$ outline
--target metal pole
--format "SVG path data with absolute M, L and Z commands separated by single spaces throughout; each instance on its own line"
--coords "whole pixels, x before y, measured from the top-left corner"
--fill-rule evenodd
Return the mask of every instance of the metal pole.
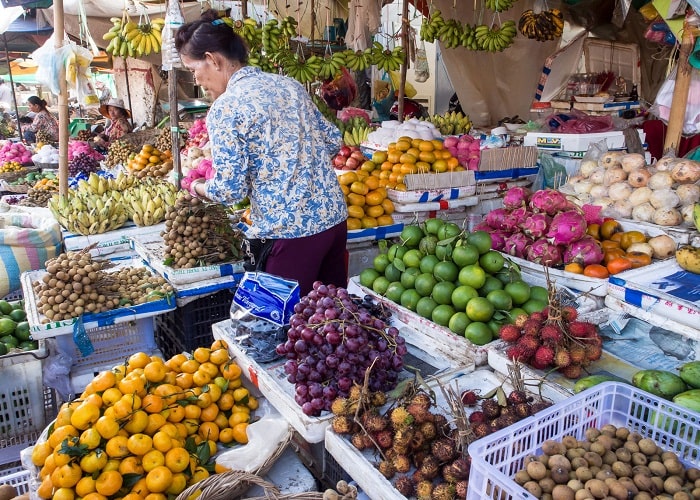
M 180 186 L 180 182 L 182 178 L 181 164 L 179 151 L 180 147 L 179 140 L 180 139 L 179 128 L 178 98 L 177 93 L 177 69 L 172 69 L 168 71 L 168 85 L 170 125 L 172 144 L 171 148 L 172 154 L 173 164 L 176 174 L 177 186 Z
M 408 0 L 403 0 L 402 11 L 402 18 L 401 41 L 406 54 L 405 62 L 401 65 L 400 74 L 400 79 L 398 99 L 398 121 L 403 123 L 404 115 L 404 107 L 405 87 L 408 64 L 409 29 L 408 12 Z
M 13 102 L 14 103 L 17 126 L 20 142 L 23 138 L 20 120 L 15 88 L 13 78 L 11 66 L 11 62 L 9 56 L 8 46 L 6 37 L 6 33 L 3 33 L 3 37 L 5 53 L 5 57 L 8 63 L 8 72 L 10 84 L 12 90 Z
M 65 65 L 59 65 L 59 88 L 58 103 L 59 127 L 59 195 L 63 196 L 67 195 L 68 189 L 68 151 L 69 129 L 69 112 L 67 83 L 65 71 Z M 53 6 L 54 18 L 54 27 L 55 47 L 58 51 L 64 44 L 64 15 L 63 0 L 54 0 Z

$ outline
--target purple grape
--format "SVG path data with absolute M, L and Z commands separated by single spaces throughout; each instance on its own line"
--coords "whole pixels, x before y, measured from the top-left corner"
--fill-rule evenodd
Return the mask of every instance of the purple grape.
M 308 322 L 313 325 L 322 323 L 325 321 L 325 317 L 323 313 L 315 312 L 310 316 Z
M 326 319 L 332 320 L 337 318 L 339 314 L 337 310 L 335 309 L 327 309 L 324 311 L 324 315 Z
M 331 308 L 335 307 L 335 301 L 330 297 L 325 297 L 319 302 L 321 302 L 321 306 L 327 309 L 331 309 Z
M 308 389 L 308 394 L 313 398 L 320 398 L 323 394 L 323 388 L 321 384 L 319 383 L 314 383 L 316 382 L 309 384 Z
M 302 363 L 297 366 L 297 374 L 299 375 L 308 376 L 311 370 L 310 366 L 304 363 Z
M 313 370 L 309 373 L 308 378 L 308 380 L 312 382 L 321 382 L 325 379 L 324 378 L 318 371 L 314 370 Z
M 287 381 L 292 384 L 296 384 L 298 380 L 298 376 L 297 375 L 289 374 L 287 377 Z
M 298 353 L 304 353 L 308 351 L 308 347 L 305 341 L 303 340 L 297 340 L 294 344 L 294 351 Z
M 317 411 L 310 402 L 305 402 L 301 405 L 302 409 L 302 412 L 307 415 L 312 416 L 316 415 L 316 411 Z
M 297 314 L 301 314 L 303 312 L 305 305 L 301 302 L 297 302 L 299 303 L 295 304 L 293 310 L 296 314 L 291 317 L 290 319 L 290 323 L 291 323 Z M 291 325 L 294 326 L 296 325 Z
M 309 389 L 307 385 L 301 384 L 297 384 L 295 387 L 295 395 L 300 397 L 304 397 L 305 398 L 309 393 Z
M 297 370 L 297 363 L 293 360 L 289 360 L 285 363 L 284 368 L 284 370 L 286 374 L 296 374 Z
M 346 361 L 342 361 L 338 366 L 337 370 L 341 375 L 345 375 L 349 374 L 352 370 L 352 365 Z
M 349 391 L 352 386 L 352 381 L 350 378 L 346 377 L 340 377 L 338 380 L 338 389 L 341 391 L 345 391 L 345 392 Z
M 314 398 L 311 400 L 311 404 L 314 409 L 320 413 L 320 411 L 324 409 L 325 404 L 324 400 L 320 397 L 316 397 L 318 398 Z
M 325 343 L 319 347 L 319 351 L 322 355 L 327 356 L 333 353 L 335 351 L 334 350 L 333 346 L 329 343 Z
M 346 344 L 348 351 L 352 352 L 356 352 L 361 348 L 360 344 L 358 340 L 354 338 L 349 338 L 346 340 Z
M 331 354 L 325 358 L 325 363 L 329 368 L 333 369 L 338 367 L 339 363 L 339 359 L 335 355 Z
M 282 356 L 288 353 L 284 343 L 276 346 L 276 350 L 275 348 L 277 354 Z
M 325 338 L 328 343 L 332 345 L 340 346 L 342 339 L 340 335 L 336 332 L 332 332 L 327 334 Z
M 328 402 L 332 402 L 337 396 L 337 390 L 335 387 L 331 386 L 328 386 L 324 387 L 322 392 L 324 397 Z
M 314 346 L 318 347 L 322 347 L 325 343 L 325 340 L 323 336 L 317 333 L 315 333 L 311 340 Z

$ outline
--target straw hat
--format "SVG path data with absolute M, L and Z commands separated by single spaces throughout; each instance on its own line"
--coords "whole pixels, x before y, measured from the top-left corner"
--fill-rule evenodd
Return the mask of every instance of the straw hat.
M 126 108 L 122 99 L 118 98 L 110 98 L 106 103 L 102 104 L 99 108 L 99 112 L 105 117 L 109 118 L 109 114 L 108 109 L 109 106 L 120 108 L 125 111 L 127 117 L 130 117 L 131 115 L 130 111 Z

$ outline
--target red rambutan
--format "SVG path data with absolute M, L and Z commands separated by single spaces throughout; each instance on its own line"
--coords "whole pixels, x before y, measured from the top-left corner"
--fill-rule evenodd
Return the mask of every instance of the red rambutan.
M 565 349 L 560 349 L 555 353 L 554 360 L 554 365 L 560 368 L 568 367 L 571 363 L 571 358 L 569 352 Z
M 576 338 L 588 338 L 588 330 L 587 323 L 579 321 L 573 321 L 568 324 L 568 330 L 571 335 Z
M 521 347 L 517 345 L 512 345 L 507 348 L 505 352 L 507 357 L 512 360 L 518 360 L 522 362 L 527 362 L 530 356 L 526 356 L 525 350 Z
M 586 358 L 586 351 L 584 346 L 577 343 L 573 343 L 569 348 L 569 352 L 570 358 L 572 363 L 582 363 Z
M 578 315 L 577 311 L 574 307 L 569 305 L 570 306 L 564 306 L 562 309 L 562 319 L 565 321 L 569 322 L 574 321 L 577 319 Z
M 542 322 L 529 318 L 524 324 L 522 330 L 523 335 L 530 336 L 537 336 L 542 326 Z
M 529 318 L 538 321 L 543 322 L 546 318 L 541 311 L 534 311 L 536 312 L 532 312 L 529 316 Z
M 547 346 L 541 346 L 537 348 L 537 349 L 533 357 L 532 362 L 535 367 L 539 369 L 545 368 L 551 365 L 554 359 L 554 352 L 551 347 Z
M 483 412 L 481 411 L 473 411 L 469 416 L 469 422 L 474 424 L 477 423 L 484 422 L 485 420 L 485 416 Z
M 522 314 L 523 313 L 520 314 L 514 318 L 514 323 L 518 328 L 522 328 L 527 320 L 528 320 L 528 318 L 527 314 Z
M 520 338 L 515 345 L 523 350 L 523 355 L 524 359 L 532 357 L 540 346 L 541 345 L 538 338 L 535 336 L 528 335 Z
M 505 324 L 500 327 L 499 332 L 499 337 L 506 342 L 512 343 L 517 341 L 521 337 L 521 332 L 519 328 L 513 324 Z
M 556 345 L 560 344 L 563 339 L 563 334 L 561 330 L 557 325 L 553 324 L 545 324 L 541 329 L 539 334 L 542 341 L 545 343 L 552 345 Z
M 602 346 L 592 344 L 588 344 L 585 348 L 586 355 L 586 359 L 590 361 L 595 361 L 600 359 L 602 355 Z
M 560 369 L 560 370 L 564 377 L 571 379 L 578 379 L 582 373 L 582 369 L 581 365 L 577 364 L 572 364 Z

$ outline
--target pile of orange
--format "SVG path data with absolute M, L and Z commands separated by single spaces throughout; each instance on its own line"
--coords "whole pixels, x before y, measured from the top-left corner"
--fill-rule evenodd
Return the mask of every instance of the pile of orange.
M 408 137 L 400 137 L 397 141 L 389 144 L 386 153 L 386 160 L 381 163 L 381 170 L 389 170 L 397 175 L 397 182 L 402 183 L 398 176 L 402 174 L 432 173 L 440 173 L 464 170 L 457 159 L 446 149 L 441 141 L 436 139 L 430 140 L 416 139 Z
M 131 154 L 127 163 L 127 170 L 131 173 L 141 178 L 145 176 L 165 177 L 173 168 L 172 153 L 169 151 L 160 151 L 151 144 L 144 144 L 140 152 Z
M 257 408 L 258 402 L 241 383 L 241 368 L 230 358 L 225 341 L 216 340 L 209 348 L 198 348 L 190 356 L 178 354 L 167 360 L 141 352 L 133 354 L 125 363 L 95 376 L 77 400 L 63 404 L 54 423 L 50 425 L 47 439 L 36 444 L 32 451 L 32 461 L 39 469 L 40 484 L 37 493 L 40 498 L 59 500 L 105 500 L 109 498 L 121 498 L 125 500 L 164 500 L 176 496 L 186 488 L 217 471 L 211 458 L 217 450 L 217 443 L 247 443 L 247 429 L 251 411 Z
M 379 172 L 371 161 L 366 161 L 359 170 L 346 172 L 337 177 L 343 191 L 348 208 L 349 216 L 347 220 L 348 230 L 355 230 L 390 225 L 394 223 L 392 215 L 394 208 L 393 202 L 387 198 L 387 188 L 381 184 L 381 179 L 373 172 Z M 368 170 L 371 165 L 372 170 Z
M 648 252 L 630 250 L 635 243 L 647 243 L 648 237 L 640 231 L 624 231 L 620 223 L 613 219 L 609 219 L 600 224 L 590 224 L 587 228 L 587 233 L 600 243 L 604 257 L 601 263 L 584 266 L 578 263 L 567 264 L 564 269 L 570 272 L 596 278 L 604 278 L 631 269 L 642 267 L 651 264 L 652 254 Z

